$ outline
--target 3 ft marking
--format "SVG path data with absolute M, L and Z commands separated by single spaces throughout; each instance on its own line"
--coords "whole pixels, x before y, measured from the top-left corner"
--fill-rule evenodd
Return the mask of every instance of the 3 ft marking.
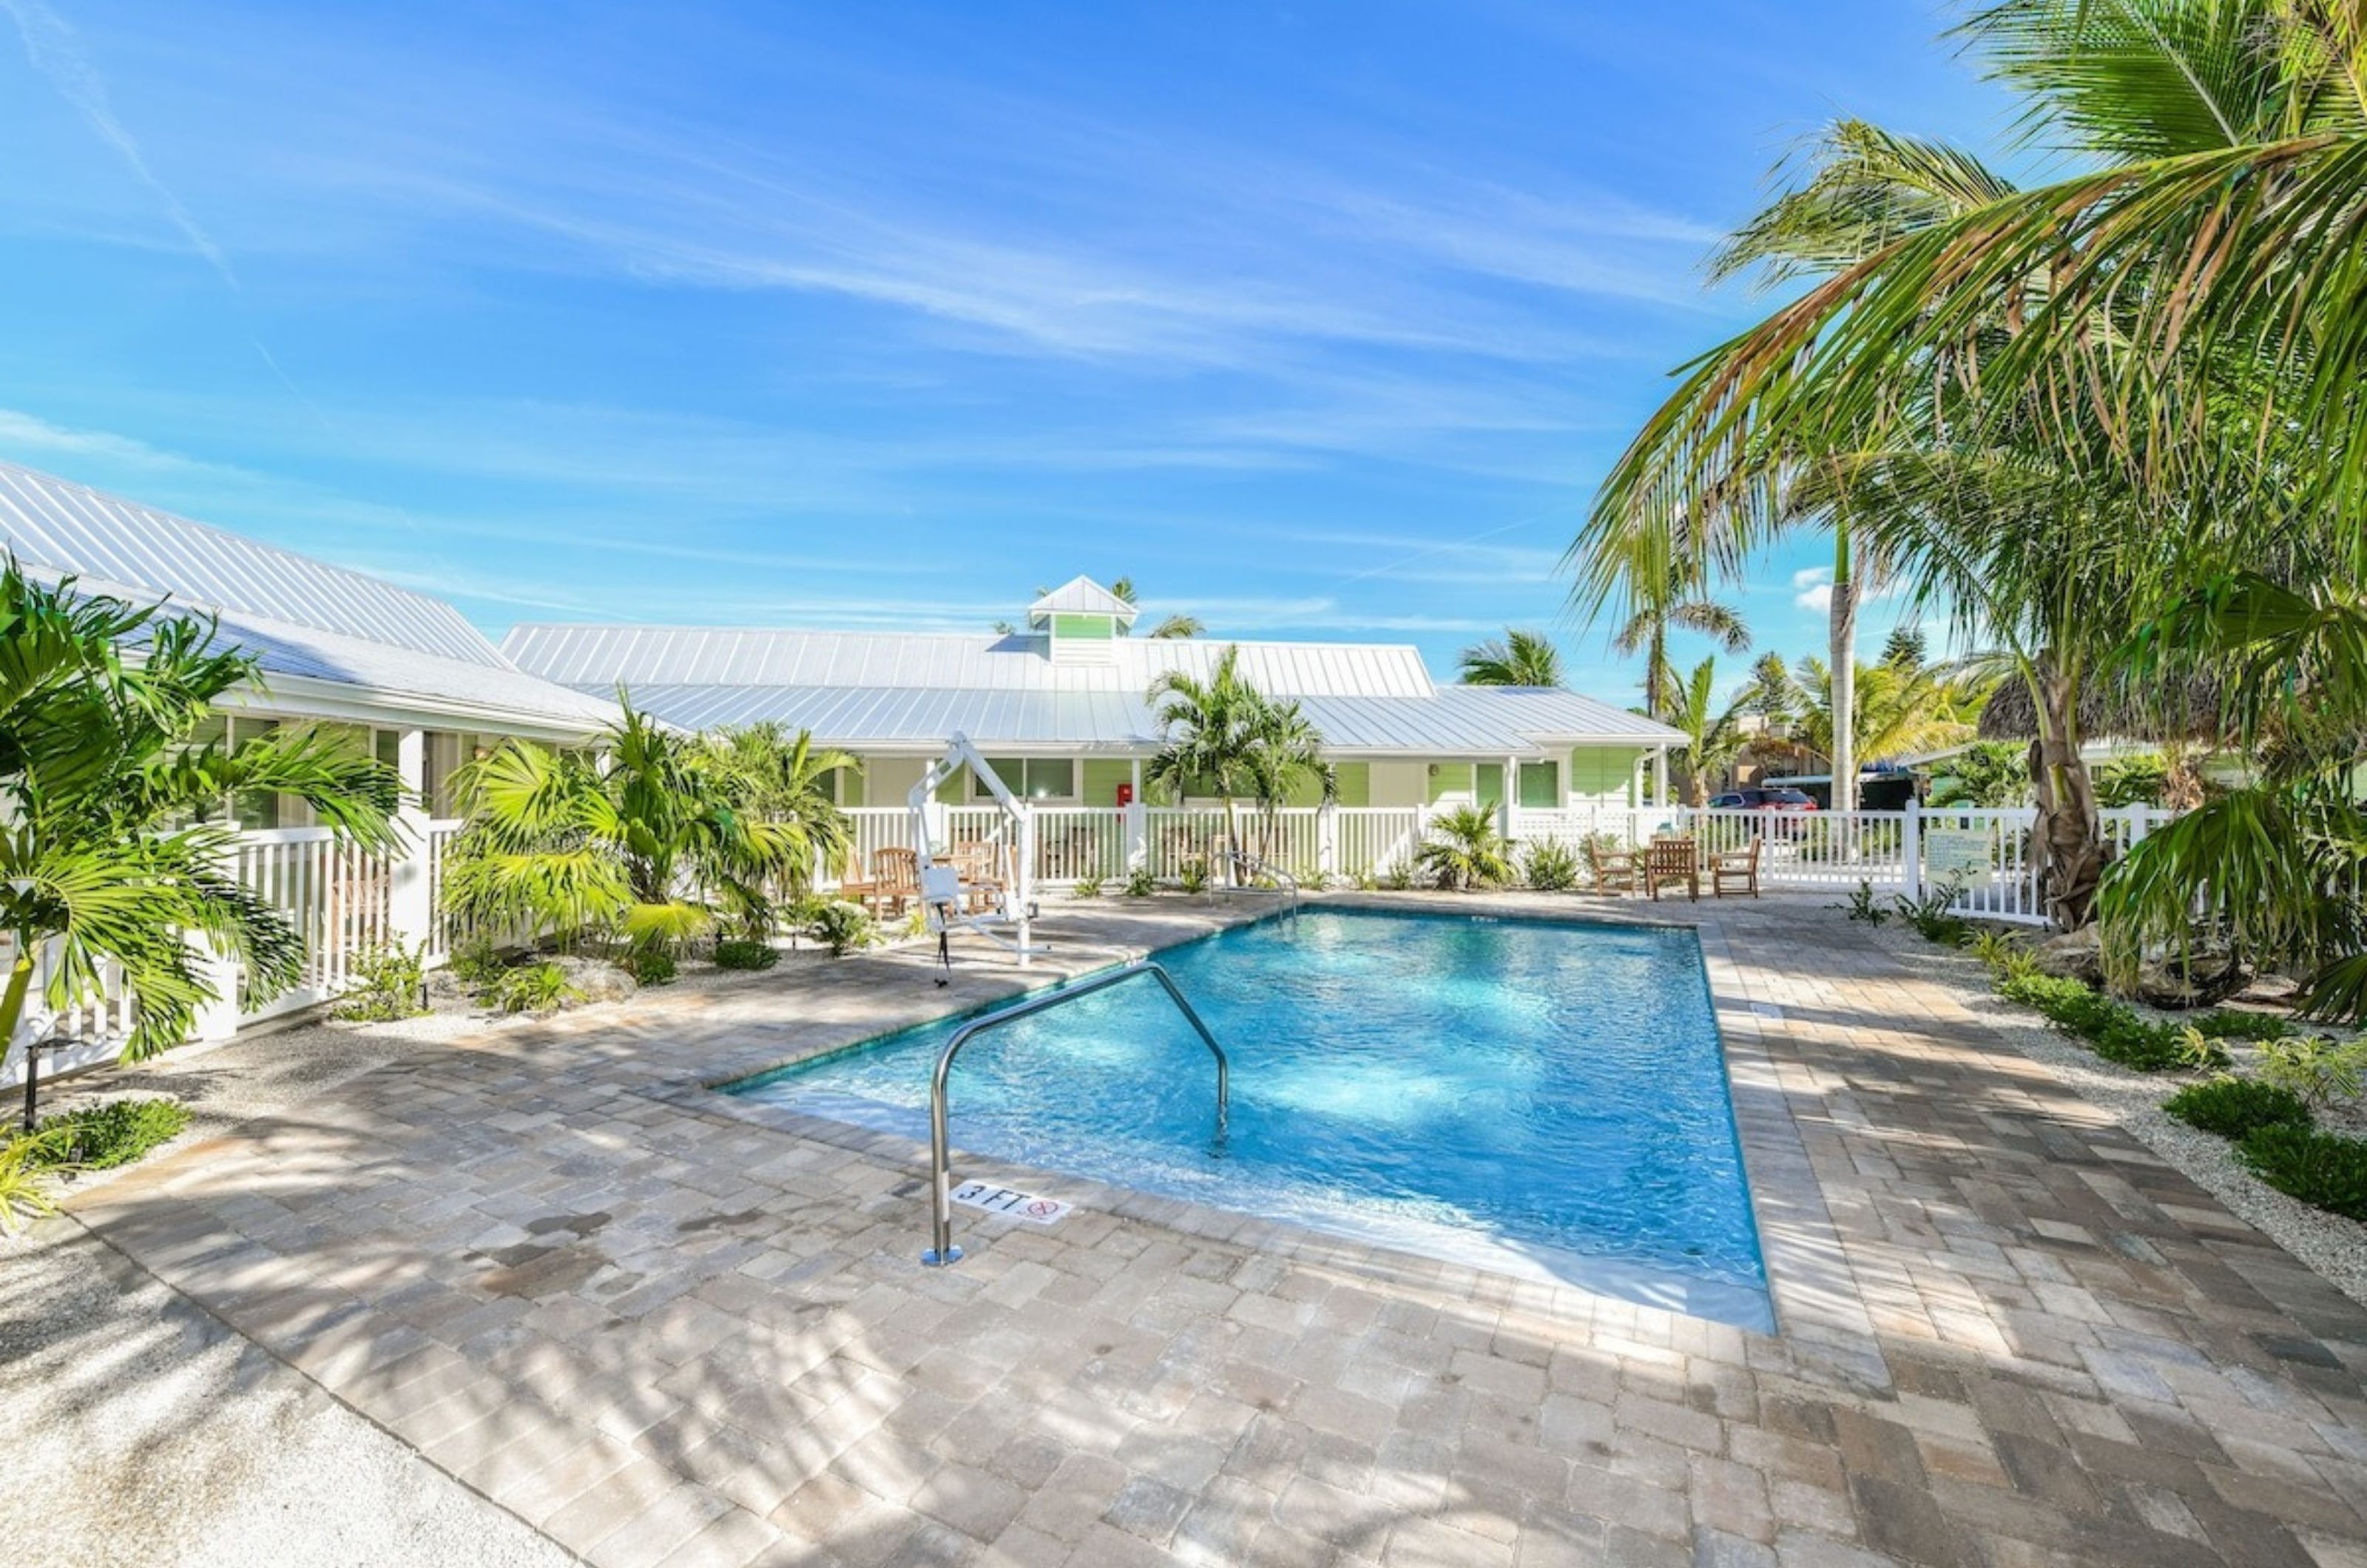
M 1066 1215 L 1073 1206 L 1066 1202 L 976 1181 L 957 1185 L 951 1196 L 955 1201 L 1007 1217 L 1048 1226 Z

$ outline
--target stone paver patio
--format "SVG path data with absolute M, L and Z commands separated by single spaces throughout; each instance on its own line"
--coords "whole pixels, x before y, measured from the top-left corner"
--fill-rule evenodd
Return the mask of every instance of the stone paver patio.
M 962 1216 L 968 1262 L 924 1271 L 923 1164 L 893 1139 L 811 1136 L 755 1122 L 698 1087 L 1011 990 L 1007 969 L 931 988 L 915 954 L 785 968 L 741 989 L 666 997 L 409 1056 L 86 1192 L 74 1210 L 103 1239 L 504 1508 L 596 1563 L 1478 1564 L 2367 1563 L 2367 1315 L 1814 900 L 1659 908 L 1704 929 L 1784 1327 L 1775 1337 L 1146 1200 L 1099 1202 L 1048 1231 Z M 1165 901 L 1055 921 L 1056 933 L 1155 946 L 1206 927 L 1200 908 Z

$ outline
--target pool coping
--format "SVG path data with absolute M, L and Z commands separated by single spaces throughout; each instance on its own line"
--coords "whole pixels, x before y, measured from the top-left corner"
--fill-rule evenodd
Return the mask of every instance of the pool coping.
M 1728 1089 L 1778 1339 L 1795 1355 L 1810 1355 L 1841 1381 L 1874 1391 L 1891 1383 L 1858 1282 L 1848 1262 L 1794 1111 L 1795 1092 L 1813 1100 L 1813 1084 L 1792 1084 L 1767 1048 L 1767 1034 L 1784 1020 L 1780 1005 L 1751 998 L 1715 907 L 1525 906 L 1455 894 L 1308 894 L 1307 905 L 1392 913 L 1452 914 L 1565 925 L 1647 925 L 1693 931 L 1696 935 L 1720 1035 Z M 1571 1282 L 1548 1282 L 1434 1258 L 1301 1224 L 1154 1194 L 1065 1171 L 1019 1165 L 962 1151 L 962 1174 L 1023 1190 L 1047 1190 L 1076 1205 L 1064 1227 L 1107 1216 L 1299 1261 L 1342 1268 L 1389 1284 L 1423 1286 L 1467 1294 L 1483 1290 L 1510 1304 L 1581 1325 L 1624 1312 L 1764 1338 L 1760 1331 L 1603 1293 Z M 930 1152 L 926 1142 L 719 1092 L 725 1086 L 903 1030 L 1001 1004 L 1021 995 L 1275 916 L 1270 908 L 1217 904 L 1194 912 L 1210 924 L 1154 946 L 1112 949 L 1116 955 L 971 977 L 1003 981 L 996 997 L 946 992 L 941 1007 L 881 1023 L 817 1025 L 811 1041 L 784 1052 L 776 1043 L 647 1092 L 677 1108 L 811 1140 L 899 1168 L 910 1178 L 897 1191 L 924 1201 Z M 1018 1225 L 965 1211 L 963 1225 Z M 925 1237 L 925 1214 L 912 1235 L 915 1264 Z

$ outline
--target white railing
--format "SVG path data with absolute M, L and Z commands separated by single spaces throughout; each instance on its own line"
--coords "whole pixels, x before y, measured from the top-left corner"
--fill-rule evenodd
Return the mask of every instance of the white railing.
M 355 956 L 389 942 L 395 932 L 391 918 L 391 863 L 388 853 L 364 851 L 324 827 L 253 831 L 238 834 L 232 851 L 234 874 L 243 884 L 287 915 L 303 940 L 306 951 L 302 975 L 296 986 L 243 1013 L 241 1021 L 272 1016 L 325 1001 L 345 989 Z
M 425 957 L 432 964 L 447 960 L 458 937 L 457 923 L 446 908 L 444 870 L 449 851 L 466 826 L 465 819 L 441 818 L 427 821 L 422 841 L 425 863 L 422 870 L 428 919 Z
M 1038 807 L 1033 809 L 1036 858 L 1032 874 L 1038 882 L 1072 884 L 1083 880 L 1108 881 L 1123 879 L 1129 866 L 1126 811 L 1114 807 Z

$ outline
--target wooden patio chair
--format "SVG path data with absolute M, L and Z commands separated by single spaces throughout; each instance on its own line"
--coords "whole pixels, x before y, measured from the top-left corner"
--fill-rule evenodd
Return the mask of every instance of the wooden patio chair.
M 1008 884 L 1002 860 L 1001 846 L 987 840 L 964 840 L 953 844 L 949 858 L 964 884 L 969 888 L 969 912 L 976 913 L 991 908 Z
M 1760 897 L 1760 861 L 1764 840 L 1754 836 L 1746 848 L 1720 852 L 1712 856 L 1710 870 L 1714 897 L 1725 897 L 1731 886 L 1737 892 Z
M 917 852 L 907 848 L 884 848 L 873 852 L 870 878 L 867 882 L 843 886 L 841 894 L 864 903 L 878 916 L 890 918 L 902 914 L 909 904 L 920 897 Z
M 1694 901 L 1699 897 L 1700 863 L 1698 843 L 1691 838 L 1656 838 L 1646 848 L 1644 862 L 1644 879 L 1647 895 L 1656 901 L 1663 886 L 1683 885 Z
M 1628 895 L 1638 891 L 1637 856 L 1632 852 L 1608 851 L 1596 844 L 1589 843 L 1587 851 L 1593 874 L 1595 891 L 1606 894 Z

